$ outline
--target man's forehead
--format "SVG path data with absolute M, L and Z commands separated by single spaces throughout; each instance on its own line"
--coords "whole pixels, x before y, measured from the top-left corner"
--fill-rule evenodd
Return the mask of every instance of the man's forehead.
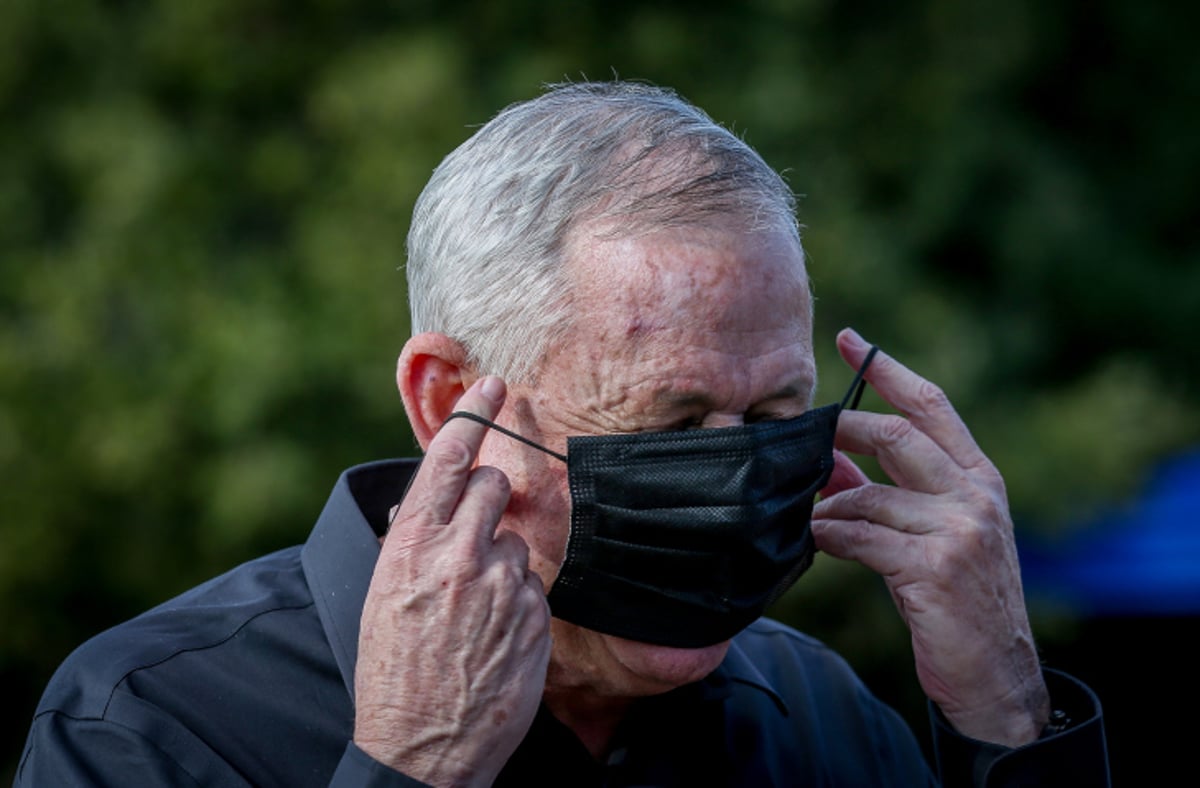
M 694 312 L 713 321 L 718 329 L 725 313 L 744 309 L 748 301 L 773 312 L 761 316 L 768 321 L 786 316 L 808 319 L 811 306 L 803 254 L 791 234 L 784 231 L 747 231 L 739 229 L 682 227 L 628 237 L 594 235 L 572 245 L 566 268 L 577 297 L 576 308 L 602 303 L 627 313 L 623 319 L 630 333 L 664 328 Z
M 576 280 L 572 286 L 572 327 L 559 343 L 551 365 L 578 402 L 590 401 L 597 412 L 631 412 L 671 402 L 704 410 L 748 407 L 765 399 L 809 399 L 813 382 L 810 296 L 801 252 L 787 232 L 748 232 L 715 228 L 676 228 L 631 238 L 597 237 L 577 246 L 568 266 Z

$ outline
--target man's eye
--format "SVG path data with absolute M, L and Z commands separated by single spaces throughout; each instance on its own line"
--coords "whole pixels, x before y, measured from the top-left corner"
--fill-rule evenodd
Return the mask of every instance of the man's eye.
M 753 412 L 746 414 L 745 423 L 750 424 L 760 422 L 777 421 L 790 419 L 795 417 L 795 415 L 781 412 L 771 411 L 766 411 L 762 412 Z

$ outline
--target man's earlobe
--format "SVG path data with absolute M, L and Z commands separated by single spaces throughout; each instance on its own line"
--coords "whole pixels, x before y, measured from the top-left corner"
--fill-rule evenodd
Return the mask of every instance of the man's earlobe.
M 429 332 L 416 335 L 407 341 L 397 362 L 397 386 L 415 436 L 422 449 L 426 448 L 445 420 L 453 411 L 458 400 L 477 376 L 467 368 L 465 349 L 458 342 L 442 334 Z

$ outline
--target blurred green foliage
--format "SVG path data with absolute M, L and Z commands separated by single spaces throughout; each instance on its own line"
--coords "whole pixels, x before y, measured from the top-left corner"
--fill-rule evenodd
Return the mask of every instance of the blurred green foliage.
M 850 378 L 832 352 L 832 333 L 848 323 L 945 387 L 1004 474 L 1022 527 L 1066 528 L 1090 508 L 1133 493 L 1151 462 L 1200 438 L 1200 373 L 1193 327 L 1200 310 L 1200 142 L 1195 111 L 1200 85 L 1195 6 L 1167 2 L 784 0 L 708 3 L 265 0 L 6 0 L 0 8 L 0 679 L 17 693 L 0 768 L 10 773 L 35 701 L 54 666 L 82 639 L 256 553 L 303 540 L 337 474 L 348 464 L 415 449 L 391 381 L 394 359 L 407 334 L 402 249 L 412 202 L 437 161 L 504 104 L 535 95 L 543 81 L 620 76 L 673 86 L 754 144 L 798 191 L 816 293 L 823 401 L 833 399 Z M 903 631 L 879 585 L 863 571 L 826 561 L 780 604 L 779 614 L 839 646 L 900 707 L 921 715 Z

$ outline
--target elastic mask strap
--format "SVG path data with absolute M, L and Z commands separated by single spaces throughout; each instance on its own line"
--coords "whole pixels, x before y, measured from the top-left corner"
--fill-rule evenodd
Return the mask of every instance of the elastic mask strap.
M 873 360 L 878 350 L 877 346 L 872 345 L 862 364 L 858 370 L 840 406 L 840 410 L 857 409 L 866 386 L 865 373 Z
M 448 416 L 443 425 L 456 418 L 465 418 L 484 425 L 509 437 L 558 459 L 567 463 L 567 456 L 553 451 L 519 434 L 505 428 L 476 414 L 465 411 L 455 411 Z
M 467 411 L 454 411 L 448 416 L 443 425 L 456 418 L 465 418 L 486 426 L 524 444 L 567 463 L 567 456 L 549 449 L 523 436 L 478 415 Z M 840 406 L 841 410 L 857 408 L 865 389 L 866 383 L 864 376 L 878 350 L 878 346 L 872 346 L 850 385 L 849 389 Z

